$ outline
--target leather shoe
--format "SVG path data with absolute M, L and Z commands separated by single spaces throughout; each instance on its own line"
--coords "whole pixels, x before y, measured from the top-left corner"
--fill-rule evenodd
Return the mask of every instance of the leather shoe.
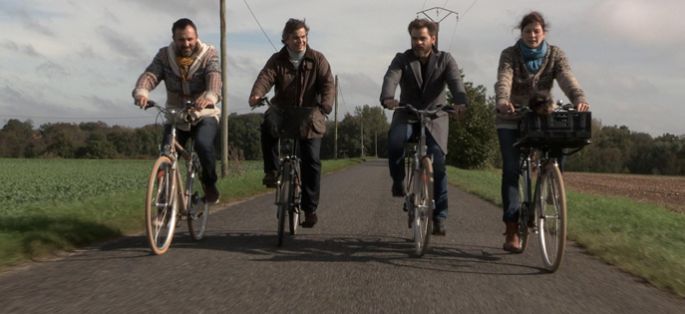
M 300 225 L 304 228 L 311 228 L 318 222 L 318 218 L 316 213 L 314 212 L 305 212 L 305 221 Z
M 443 219 L 435 219 L 433 223 L 433 230 L 432 234 L 438 236 L 445 236 L 446 234 L 446 227 Z
M 401 181 L 394 181 L 392 187 L 392 196 L 395 197 L 404 197 L 405 195 L 405 190 L 404 183 Z
M 272 172 L 269 172 L 265 173 L 265 175 L 262 181 L 263 185 L 264 185 L 269 188 L 276 188 L 277 186 L 277 179 L 278 175 L 276 171 Z

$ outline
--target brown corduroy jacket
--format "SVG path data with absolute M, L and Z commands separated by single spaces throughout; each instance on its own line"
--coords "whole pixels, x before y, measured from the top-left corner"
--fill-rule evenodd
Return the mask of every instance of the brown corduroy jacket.
M 303 59 L 302 59 L 297 70 L 290 61 L 287 49 L 285 45 L 279 52 L 273 54 L 260 72 L 253 86 L 250 97 L 255 96 L 261 97 L 267 94 L 273 86 L 275 94 L 271 101 L 272 105 L 281 106 L 316 107 L 312 112 L 308 124 L 304 129 L 302 136 L 308 138 L 321 138 L 325 132 L 325 115 L 332 111 L 335 92 L 334 82 L 330 66 L 323 54 L 307 46 Z

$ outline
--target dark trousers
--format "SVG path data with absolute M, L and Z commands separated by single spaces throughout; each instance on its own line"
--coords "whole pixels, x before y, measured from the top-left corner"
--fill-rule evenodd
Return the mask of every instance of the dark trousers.
M 195 125 L 191 127 L 191 131 L 185 131 L 178 129 L 176 131 L 177 141 L 183 146 L 191 136 L 194 144 L 194 150 L 197 154 L 200 160 L 202 167 L 201 182 L 209 186 L 213 185 L 217 182 L 216 165 L 215 142 L 219 127 L 217 120 L 213 118 L 204 118 Z M 165 125 L 163 145 L 167 145 L 170 143 L 171 125 Z
M 514 129 L 497 129 L 497 131 L 503 163 L 502 166 L 502 173 L 501 194 L 503 206 L 503 222 L 514 222 L 518 221 L 518 217 L 521 201 L 519 191 L 519 182 L 521 155 L 521 151 L 518 147 L 514 147 L 514 143 L 519 140 L 520 134 L 518 130 Z M 551 156 L 556 157 L 558 161 L 559 168 L 563 171 L 563 166 L 565 159 L 561 150 L 550 152 Z
M 445 155 L 435 140 L 430 133 L 426 131 L 427 154 L 431 156 L 433 160 L 434 182 L 434 198 L 435 202 L 434 219 L 446 219 L 448 211 L 447 179 L 445 163 Z M 414 132 L 419 132 L 418 126 L 410 124 L 401 124 L 397 123 L 392 126 L 389 131 L 388 141 L 388 153 L 390 174 L 393 180 L 397 182 L 405 179 L 405 167 L 404 163 L 405 151 L 405 144 Z
M 301 160 L 300 168 L 301 170 L 302 195 L 302 209 L 306 212 L 315 212 L 318 206 L 320 194 L 320 186 L 321 164 L 320 158 L 321 139 L 299 139 L 299 152 L 295 152 Z M 279 164 L 278 145 L 278 138 L 273 136 L 270 132 L 271 128 L 266 120 L 261 124 L 261 141 L 264 164 L 264 172 L 266 173 L 278 171 Z

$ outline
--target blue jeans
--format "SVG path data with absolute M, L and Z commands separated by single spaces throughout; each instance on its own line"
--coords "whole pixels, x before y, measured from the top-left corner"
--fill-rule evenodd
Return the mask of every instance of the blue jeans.
M 435 201 L 434 220 L 443 220 L 447 218 L 448 208 L 447 183 L 447 179 L 445 163 L 445 154 L 428 131 L 426 131 L 427 154 L 432 155 L 434 176 L 434 199 Z M 390 128 L 388 136 L 388 154 L 390 174 L 394 182 L 401 182 L 405 177 L 405 170 L 404 161 L 405 153 L 404 149 L 405 144 L 414 132 L 419 132 L 417 125 L 397 123 Z
M 518 130 L 512 129 L 497 129 L 497 131 L 502 159 L 502 172 L 501 195 L 503 206 L 503 222 L 517 222 L 518 218 L 521 201 L 519 193 L 520 157 L 521 151 L 518 147 L 514 147 L 514 143 L 519 140 L 520 134 Z M 557 158 L 560 170 L 563 171 L 563 167 L 565 159 L 561 150 L 553 150 L 550 155 Z
M 514 222 L 518 221 L 519 210 L 521 202 L 519 194 L 519 175 L 520 149 L 513 145 L 519 138 L 519 131 L 514 129 L 497 129 L 497 131 L 502 159 L 502 169 L 501 192 L 503 207 L 503 222 Z
M 209 117 L 201 120 L 188 131 L 177 129 L 176 133 L 178 142 L 183 145 L 187 142 L 188 138 L 193 137 L 194 149 L 198 156 L 202 167 L 201 182 L 208 186 L 212 186 L 217 182 L 216 165 L 215 142 L 219 127 L 217 120 Z M 164 131 L 164 145 L 169 144 L 171 139 L 171 125 L 166 124 Z

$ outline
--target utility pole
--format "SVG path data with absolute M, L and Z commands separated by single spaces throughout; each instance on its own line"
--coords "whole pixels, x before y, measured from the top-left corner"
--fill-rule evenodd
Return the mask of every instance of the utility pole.
M 220 44 L 221 48 L 222 88 L 221 124 L 222 133 L 221 136 L 221 145 L 222 149 L 221 160 L 221 174 L 222 178 L 227 176 L 228 172 L 228 106 L 227 102 L 228 96 L 227 75 L 228 69 L 226 34 L 226 7 L 225 0 L 220 0 L 220 33 L 221 39 Z
M 334 159 L 338 159 L 338 77 L 336 74 L 335 79 L 335 96 L 334 101 L 335 99 L 334 108 Z
M 435 46 L 436 50 L 438 47 L 438 38 L 437 33 L 439 33 L 440 23 L 441 22 L 450 15 L 453 14 L 456 16 L 457 22 L 459 18 L 457 12 L 447 9 L 440 7 L 434 7 L 429 9 L 423 10 L 416 13 L 418 18 L 421 13 L 432 22 L 436 23 L 437 27 Z M 429 12 L 434 10 L 437 21 L 427 14 Z M 440 17 L 441 11 L 447 12 L 444 16 Z
M 363 112 L 363 108 L 360 112 L 360 119 L 361 129 L 360 127 L 361 134 L 360 139 L 361 137 L 361 158 L 363 158 L 365 157 L 364 150 L 364 127 Z
M 375 155 L 377 159 L 378 157 L 378 145 L 377 140 L 378 142 L 377 133 L 377 129 L 374 133 L 375 139 Z

